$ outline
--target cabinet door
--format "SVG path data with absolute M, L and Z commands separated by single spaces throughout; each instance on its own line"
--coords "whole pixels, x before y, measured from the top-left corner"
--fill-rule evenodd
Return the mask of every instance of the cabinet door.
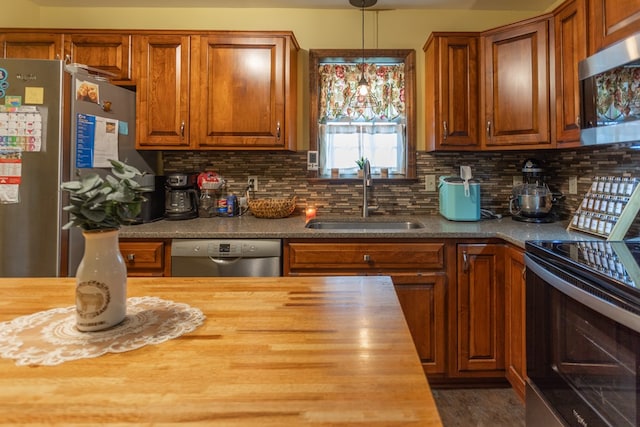
M 189 71 L 191 41 L 190 36 L 174 35 L 135 36 L 136 56 L 137 104 L 136 124 L 137 134 L 137 149 L 190 149 L 190 135 L 189 131 L 190 117 L 189 92 L 191 83 Z
M 284 91 L 285 73 L 285 39 L 281 37 L 225 35 L 211 35 L 202 37 L 200 45 L 200 68 L 201 88 L 196 95 L 198 108 L 198 139 L 200 147 L 226 149 L 239 147 L 272 149 L 283 148 L 285 140 L 285 95 Z
M 14 33 L 8 32 L 0 35 L 0 41 L 2 44 L 2 58 L 47 59 L 51 60 L 58 59 L 63 59 L 62 55 L 63 47 L 63 38 L 62 34 L 46 33 L 28 33 L 18 32 Z
M 525 275 L 524 252 L 517 248 L 511 247 L 507 249 L 505 269 L 505 329 L 506 371 L 507 378 L 518 395 L 524 401 L 525 391 L 526 367 L 525 302 Z
M 123 83 L 130 82 L 131 78 L 131 36 L 126 34 L 66 34 L 64 43 L 65 45 L 65 54 L 69 56 L 71 62 L 83 64 L 115 75 L 109 78 L 115 83 Z
M 446 362 L 446 330 L 445 313 L 446 275 L 434 273 L 422 275 L 413 274 L 399 275 L 395 274 L 391 276 L 395 287 L 396 292 L 416 348 L 426 374 L 445 374 Z
M 427 69 L 426 92 L 427 101 L 425 106 L 426 116 L 427 149 L 432 150 L 472 150 L 479 149 L 478 128 L 479 98 L 478 81 L 479 77 L 478 52 L 478 37 L 471 35 L 437 35 L 430 40 L 425 49 L 425 60 Z
M 564 7 L 556 13 L 554 29 L 555 33 L 555 91 L 556 143 L 558 147 L 571 147 L 580 145 L 580 99 L 578 73 L 578 62 L 587 57 L 586 38 L 585 0 L 575 0 L 566 3 Z
M 130 278 L 138 276 L 143 277 L 166 276 L 170 276 L 170 242 L 162 240 L 157 241 L 153 240 L 139 239 L 122 239 L 119 243 L 119 247 L 127 267 L 127 274 Z
M 548 37 L 548 23 L 546 19 L 491 32 L 484 37 L 484 94 L 484 128 L 483 132 L 484 148 L 495 149 L 550 148 L 549 115 Z
M 607 46 L 632 35 L 640 30 L 640 0 L 589 0 L 589 53 L 592 54 Z
M 457 339 L 450 339 L 453 344 L 457 343 L 457 349 L 451 353 L 458 356 L 452 375 L 474 377 L 504 377 L 504 269 L 503 246 L 498 244 L 459 244 L 457 251 L 457 279 L 456 306 L 453 313 L 457 313 Z

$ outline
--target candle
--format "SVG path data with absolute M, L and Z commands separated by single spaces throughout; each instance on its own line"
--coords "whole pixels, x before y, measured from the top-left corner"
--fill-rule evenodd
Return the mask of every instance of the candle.
M 316 217 L 316 208 L 314 207 L 307 207 L 305 211 L 305 214 L 306 222 L 308 222 Z

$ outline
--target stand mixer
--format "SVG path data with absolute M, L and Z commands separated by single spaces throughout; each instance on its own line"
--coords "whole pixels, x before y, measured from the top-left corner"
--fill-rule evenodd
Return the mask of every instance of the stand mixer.
M 556 218 L 552 211 L 553 204 L 556 200 L 554 196 L 547 185 L 543 180 L 543 171 L 538 160 L 534 159 L 528 159 L 524 161 L 522 169 L 523 175 L 523 183 L 513 187 L 513 192 L 510 198 L 509 208 L 513 220 L 525 222 L 542 223 L 547 223 L 554 222 Z

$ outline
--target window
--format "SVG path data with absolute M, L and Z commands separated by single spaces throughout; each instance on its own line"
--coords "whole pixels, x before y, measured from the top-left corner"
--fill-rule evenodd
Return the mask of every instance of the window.
M 368 82 L 370 95 L 363 96 L 356 94 L 356 87 L 362 75 L 362 50 L 310 50 L 310 96 L 311 100 L 310 123 L 310 149 L 319 151 L 318 178 L 329 178 L 333 168 L 339 169 L 341 177 L 355 176 L 358 168 L 355 160 L 365 157 L 369 159 L 374 174 L 379 173 L 382 168 L 388 169 L 390 179 L 415 179 L 415 54 L 413 50 L 365 50 L 364 75 Z

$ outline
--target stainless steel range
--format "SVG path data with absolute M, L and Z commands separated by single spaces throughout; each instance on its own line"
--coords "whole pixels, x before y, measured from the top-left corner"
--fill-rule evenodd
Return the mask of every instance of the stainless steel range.
M 526 416 L 527 426 L 640 426 L 640 379 L 639 375 L 640 357 L 640 242 L 576 241 L 526 241 L 526 303 L 527 367 Z

